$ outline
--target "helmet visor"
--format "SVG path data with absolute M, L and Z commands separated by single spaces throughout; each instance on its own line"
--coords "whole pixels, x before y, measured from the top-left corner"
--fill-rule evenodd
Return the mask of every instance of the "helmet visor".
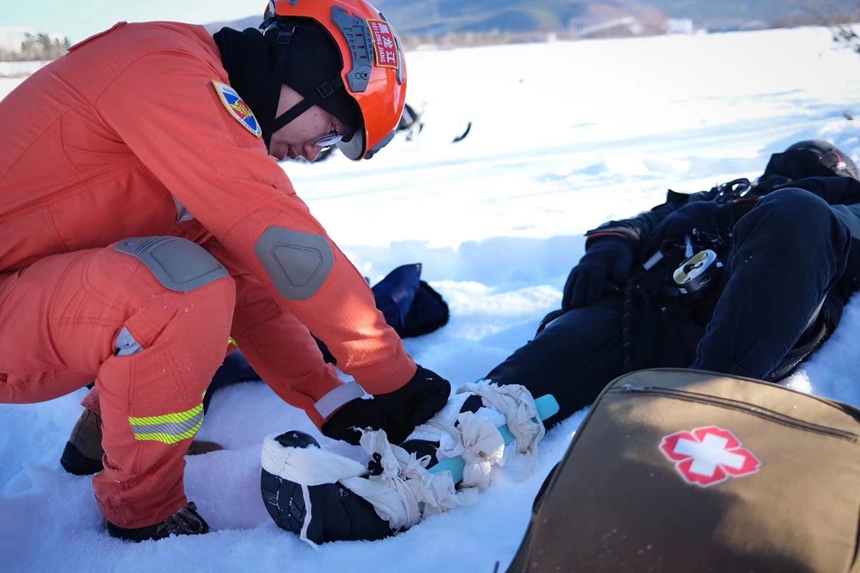
M 343 137 L 342 135 L 336 132 L 332 132 L 321 137 L 314 141 L 314 145 L 321 148 L 325 148 L 330 147 L 342 141 Z
M 365 139 L 363 125 L 360 128 L 356 130 L 351 138 L 347 141 L 343 139 L 336 144 L 338 148 L 349 160 L 357 161 L 363 158 L 365 149 Z
M 394 138 L 395 132 L 391 132 L 378 144 L 372 149 L 365 151 L 365 139 L 363 130 L 358 130 L 349 141 L 342 141 L 337 144 L 342 153 L 352 160 L 370 159 L 380 150 L 384 147 Z

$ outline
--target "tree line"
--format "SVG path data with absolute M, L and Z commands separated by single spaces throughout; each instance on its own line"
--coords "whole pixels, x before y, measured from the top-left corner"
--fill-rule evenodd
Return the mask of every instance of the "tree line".
M 26 33 L 24 39 L 21 44 L 20 50 L 15 51 L 6 49 L 0 49 L 0 61 L 15 61 L 52 60 L 56 59 L 65 53 L 71 45 L 67 37 L 63 37 L 63 39 L 52 39 L 46 34 L 32 34 Z

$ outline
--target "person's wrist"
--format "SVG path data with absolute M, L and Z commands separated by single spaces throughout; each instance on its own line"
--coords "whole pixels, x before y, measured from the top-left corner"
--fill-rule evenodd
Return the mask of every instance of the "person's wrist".
M 611 228 L 604 230 L 586 233 L 586 251 L 599 244 L 606 245 L 613 244 L 622 245 L 632 250 L 638 242 L 638 238 L 629 228 Z
M 366 392 L 356 382 L 352 381 L 336 387 L 327 393 L 314 404 L 314 408 L 324 421 L 328 421 L 338 410 L 351 401 L 362 398 Z

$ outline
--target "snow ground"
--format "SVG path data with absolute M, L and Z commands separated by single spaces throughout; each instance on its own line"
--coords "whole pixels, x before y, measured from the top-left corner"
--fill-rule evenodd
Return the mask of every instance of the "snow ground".
M 559 304 L 564 279 L 583 251 L 583 232 L 607 219 L 630 216 L 661 202 L 667 188 L 692 192 L 741 176 L 759 175 L 770 155 L 803 138 L 829 139 L 860 161 L 857 127 L 843 115 L 860 107 L 860 56 L 834 48 L 826 29 L 810 29 L 511 46 L 408 54 L 410 104 L 425 111 L 423 134 L 411 143 L 400 139 L 371 161 L 356 165 L 339 156 L 318 165 L 284 165 L 299 193 L 360 270 L 375 282 L 400 263 L 423 262 L 425 278 L 450 302 L 452 321 L 440 331 L 405 343 L 414 358 L 460 385 L 480 377 L 530 337 L 541 317 Z M 186 490 L 216 531 L 209 535 L 133 545 L 110 539 L 102 530 L 89 479 L 65 474 L 57 461 L 80 410 L 81 391 L 48 403 L 0 408 L 0 571 L 155 571 L 178 567 L 185 571 L 394 572 L 492 572 L 498 561 L 503 572 L 515 553 L 527 524 L 532 500 L 547 473 L 564 452 L 583 415 L 579 413 L 546 435 L 534 473 L 524 477 L 520 463 L 505 468 L 475 506 L 458 508 L 386 541 L 329 544 L 316 550 L 273 525 L 259 495 L 260 448 L 264 435 L 297 429 L 316 433 L 302 413 L 281 402 L 265 385 L 251 382 L 216 393 L 200 437 L 224 443 L 228 450 L 188 459 Z M 860 307 L 854 300 L 833 339 L 790 380 L 793 386 L 859 405 Z M 470 137 L 457 144 L 448 142 L 472 121 Z M 21 81 L 0 78 L 0 98 Z M 350 447 L 321 438 L 323 446 L 349 454 Z

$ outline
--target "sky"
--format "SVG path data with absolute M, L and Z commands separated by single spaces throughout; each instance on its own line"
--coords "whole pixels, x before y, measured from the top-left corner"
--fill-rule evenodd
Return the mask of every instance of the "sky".
M 0 27 L 31 27 L 42 33 L 58 33 L 66 35 L 73 44 L 112 26 L 119 21 L 139 21 L 166 20 L 202 24 L 237 19 L 264 13 L 267 0 L 138 0 L 92 0 L 70 1 L 48 0 L 31 1 L 17 0 L 0 0 Z

